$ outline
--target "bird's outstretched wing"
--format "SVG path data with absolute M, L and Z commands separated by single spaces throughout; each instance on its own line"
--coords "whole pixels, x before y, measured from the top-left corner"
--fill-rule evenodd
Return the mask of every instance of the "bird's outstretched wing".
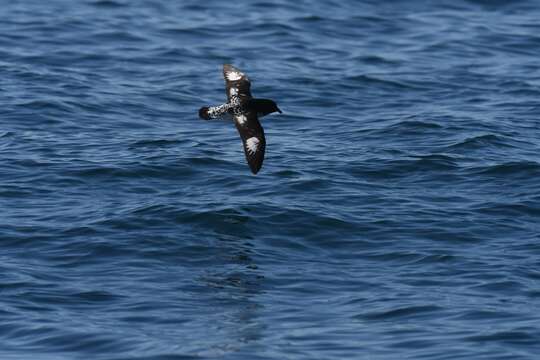
M 252 98 L 250 91 L 250 80 L 246 75 L 236 68 L 229 64 L 225 64 L 223 67 L 223 72 L 226 84 L 226 91 L 229 102 L 235 97 L 241 102 L 243 102 Z
M 256 174 L 262 166 L 265 152 L 266 142 L 263 129 L 258 120 L 256 112 L 252 111 L 248 111 L 241 114 L 234 115 L 234 121 L 243 143 L 243 146 L 247 162 L 253 174 Z

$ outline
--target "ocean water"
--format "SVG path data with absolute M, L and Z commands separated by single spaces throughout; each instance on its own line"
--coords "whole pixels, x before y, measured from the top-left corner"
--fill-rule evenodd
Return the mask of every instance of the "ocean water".
M 181 359 L 537 359 L 540 344 L 540 1 L 372 1 L 336 0 L 258 1 L 27 0 L 1 2 L 0 30 L 0 359 L 176 360 Z M 221 65 L 230 62 L 250 76 L 254 96 L 275 99 L 284 113 L 263 118 L 267 141 L 266 159 L 260 174 L 253 176 L 246 165 L 239 138 L 231 122 L 198 120 L 198 107 L 225 101 Z

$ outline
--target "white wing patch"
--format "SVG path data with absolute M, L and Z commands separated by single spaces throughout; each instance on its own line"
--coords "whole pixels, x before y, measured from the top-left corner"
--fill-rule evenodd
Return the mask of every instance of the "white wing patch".
M 247 117 L 245 115 L 241 114 L 242 115 L 238 115 L 235 117 L 238 123 L 243 126 L 246 122 L 247 121 Z
M 231 104 L 227 103 L 226 104 L 218 105 L 220 106 L 210 107 L 208 110 L 208 116 L 211 118 L 218 118 L 223 116 L 227 114 L 228 110 L 231 108 Z
M 242 73 L 235 71 L 230 71 L 226 73 L 227 80 L 232 81 L 236 81 L 241 79 L 243 75 Z
M 251 137 L 246 140 L 246 147 L 249 155 L 252 155 L 256 153 L 259 145 L 260 141 L 259 139 L 255 137 Z

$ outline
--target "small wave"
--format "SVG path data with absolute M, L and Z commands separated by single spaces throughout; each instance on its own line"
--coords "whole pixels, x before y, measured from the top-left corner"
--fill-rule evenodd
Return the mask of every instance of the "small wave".
M 520 88 L 511 88 L 504 93 L 517 99 L 521 99 L 528 96 L 538 98 L 540 95 L 540 89 L 532 88 Z M 493 105 L 499 107 L 504 107 L 513 108 L 522 104 L 523 103 L 511 102 L 504 102 L 498 103 Z M 530 106 L 532 109 L 537 104 L 529 103 L 524 106 Z
M 29 197 L 35 194 L 34 190 L 30 189 L 20 188 L 18 188 L 5 189 L 0 190 L 0 197 L 7 198 L 20 198 Z
M 141 140 L 133 142 L 130 146 L 130 149 L 149 147 L 158 147 L 160 148 L 170 146 L 174 146 L 188 142 L 190 140 L 174 139 L 158 139 L 152 140 L 148 139 L 150 140 Z
M 361 165 L 350 165 L 350 170 L 354 175 L 375 177 L 382 178 L 409 176 L 413 174 L 426 173 L 456 170 L 459 166 L 455 158 L 447 155 L 434 154 L 430 155 L 418 156 L 417 159 L 384 160 L 378 159 L 373 159 L 365 162 Z
M 42 333 L 32 338 L 28 336 L 21 340 L 23 343 L 26 339 L 28 342 L 27 346 L 36 347 L 47 347 L 49 350 L 67 352 L 81 352 L 98 354 L 104 352 L 117 352 L 121 349 L 127 349 L 125 341 L 116 338 L 109 334 L 82 332 L 76 332 L 65 330 L 59 330 L 55 329 L 52 333 L 46 336 Z
M 523 344 L 538 345 L 538 337 L 528 332 L 515 330 L 517 331 L 503 331 L 485 334 L 466 337 L 464 340 L 474 342 L 478 342 L 482 343 L 491 342 L 503 343 L 516 344 Z
M 135 34 L 131 32 L 121 31 L 117 30 L 115 31 L 106 31 L 94 33 L 92 35 L 93 40 L 103 41 L 126 42 L 142 42 L 147 40 L 147 39 Z
M 54 110 L 65 112 L 73 112 L 76 110 L 71 106 L 66 103 L 54 100 L 32 100 L 26 102 L 20 103 L 16 105 L 17 107 L 35 110 L 37 111 Z
M 416 129 L 439 129 L 443 128 L 442 126 L 436 123 L 423 121 L 413 120 L 405 120 L 398 123 L 391 125 L 390 128 L 404 128 L 411 129 L 409 128 Z
M 292 182 L 289 186 L 292 189 L 296 191 L 300 190 L 305 191 L 313 191 L 320 190 L 328 188 L 331 184 L 328 180 L 320 179 L 308 179 L 304 180 L 301 180 Z
M 493 134 L 485 134 L 467 138 L 454 144 L 448 146 L 447 149 L 450 150 L 469 150 L 482 148 L 494 146 L 495 147 L 512 147 L 503 137 Z
M 187 213 L 182 216 L 182 224 L 185 220 L 193 222 L 199 223 L 206 226 L 209 224 L 217 225 L 226 223 L 231 224 L 244 224 L 251 218 L 240 211 L 234 208 L 224 208 L 226 209 L 208 211 Z
M 150 215 L 161 215 L 166 212 L 170 212 L 175 210 L 176 209 L 172 206 L 168 205 L 156 204 L 152 204 L 148 205 L 144 205 L 131 210 L 130 211 L 131 214 Z
M 75 226 L 69 228 L 62 231 L 62 234 L 69 236 L 86 236 L 95 235 L 98 233 L 95 228 L 88 226 Z
M 391 251 L 387 252 L 381 253 L 376 253 L 371 255 L 367 255 L 367 259 L 374 261 L 388 262 L 397 263 L 414 263 L 423 257 L 422 255 L 414 252 L 406 251 Z
M 373 76 L 367 75 L 356 75 L 356 76 L 345 77 L 343 85 L 348 86 L 352 85 L 356 87 L 359 85 L 364 85 L 371 88 L 378 88 L 405 89 L 421 89 L 421 87 L 407 83 L 402 82 L 393 80 L 389 80 Z
M 455 319 L 467 321 L 495 321 L 501 319 L 507 319 L 517 316 L 514 314 L 502 311 L 480 310 L 470 310 L 472 311 L 467 311 L 456 316 Z
M 308 15 L 294 18 L 293 21 L 299 23 L 305 22 L 306 23 L 315 23 L 325 21 L 327 20 L 327 18 L 310 14 L 312 15 Z
M 94 222 L 92 226 L 102 227 L 114 229 L 133 230 L 139 230 L 151 228 L 159 228 L 165 225 L 182 224 L 180 225 L 205 229 L 225 234 L 229 233 L 241 236 L 247 236 L 247 230 L 244 226 L 251 218 L 242 209 L 233 207 L 210 210 L 197 210 L 194 205 L 192 209 L 180 208 L 176 206 L 157 204 L 151 204 L 132 209 L 98 221 Z
M 280 170 L 274 173 L 277 176 L 281 178 L 296 178 L 302 175 L 302 173 L 298 171 L 291 169 L 288 169 L 284 170 Z
M 209 29 L 204 28 L 200 27 L 190 27 L 186 28 L 178 27 L 173 27 L 167 28 L 160 29 L 160 32 L 165 35 L 171 36 L 175 36 L 196 37 L 203 38 L 211 36 L 215 36 L 215 34 Z
M 117 166 L 105 165 L 98 165 L 82 166 L 75 169 L 65 170 L 62 174 L 71 177 L 76 177 L 88 180 L 95 178 L 107 178 L 111 180 L 119 180 L 127 178 L 183 178 L 188 177 L 198 172 L 192 165 L 196 164 L 207 165 L 220 165 L 227 164 L 227 162 L 210 158 L 191 158 L 189 159 L 184 159 L 183 164 L 163 164 L 159 165 L 137 164 Z
M 432 305 L 421 305 L 419 306 L 412 306 L 399 308 L 386 311 L 378 312 L 373 312 L 365 314 L 359 315 L 356 318 L 368 320 L 379 320 L 377 321 L 391 320 L 414 317 L 423 316 L 430 313 L 436 312 L 440 312 L 444 308 L 438 306 Z
M 514 161 L 501 164 L 480 167 L 473 169 L 473 172 L 479 174 L 497 176 L 510 176 L 525 177 L 529 178 L 540 175 L 540 164 L 536 162 L 528 161 Z
M 352 60 L 357 61 L 359 61 L 366 64 L 375 65 L 389 65 L 394 66 L 400 63 L 399 62 L 399 61 L 381 56 L 371 55 L 361 55 L 363 56 L 359 56 L 352 58 Z
M 480 5 L 488 8 L 497 9 L 511 7 L 515 6 L 516 2 L 517 3 L 523 2 L 521 1 L 510 2 L 503 0 L 466 0 L 466 2 L 476 5 Z
M 291 25 L 291 23 L 286 24 L 284 23 L 263 23 L 259 25 L 254 29 L 258 32 L 259 31 L 267 32 L 268 31 L 277 32 L 285 34 L 289 34 L 298 31 L 298 29 Z
M 481 285 L 475 286 L 472 289 L 483 292 L 498 292 L 510 294 L 515 294 L 519 292 L 524 286 L 520 282 L 508 280 L 508 281 L 489 282 Z
M 475 208 L 476 211 L 487 214 L 491 215 L 508 216 L 518 216 L 522 215 L 535 216 L 540 216 L 540 208 L 536 202 L 528 201 L 524 201 L 519 203 L 489 203 L 483 204 Z
M 0 134 L 0 138 L 5 138 L 12 137 L 16 134 L 14 132 L 8 131 L 4 131 L 6 132 L 1 132 Z
M 127 4 L 122 3 L 118 1 L 108 0 L 99 0 L 97 1 L 92 2 L 89 4 L 96 7 L 107 8 L 121 8 L 127 6 Z
M 111 302 L 116 300 L 121 297 L 117 295 L 106 291 L 95 290 L 93 291 L 88 291 L 76 293 L 71 295 L 71 298 L 76 302 L 92 303 Z
M 432 131 L 437 131 L 443 129 L 443 126 L 433 122 L 416 120 L 403 120 L 396 123 L 390 125 L 377 131 L 387 134 L 388 133 L 406 135 L 423 135 L 427 132 Z

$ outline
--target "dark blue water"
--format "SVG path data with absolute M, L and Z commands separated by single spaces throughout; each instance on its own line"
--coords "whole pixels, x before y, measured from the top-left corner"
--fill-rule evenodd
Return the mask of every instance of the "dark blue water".
M 536 359 L 540 346 L 540 2 L 536 1 L 287 1 L 97 1 L 2 1 L 0 28 L 0 359 L 108 359 L 112 360 L 233 359 Z M 202 122 L 196 114 L 200 106 L 225 101 L 221 64 L 230 62 L 249 74 L 254 96 L 276 99 L 284 114 L 263 118 L 268 143 L 265 164 L 257 177 L 250 174 L 235 127 L 229 122 Z

